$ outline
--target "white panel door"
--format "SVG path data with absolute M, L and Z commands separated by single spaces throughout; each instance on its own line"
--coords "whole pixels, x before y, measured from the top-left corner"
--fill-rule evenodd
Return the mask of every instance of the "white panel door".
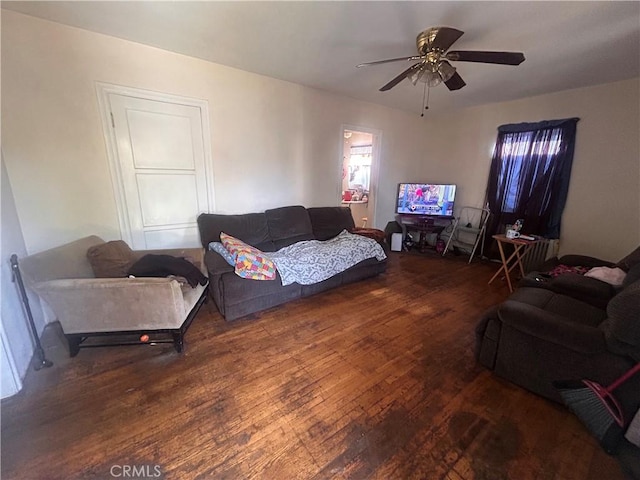
M 125 223 L 128 228 L 123 234 L 134 249 L 147 249 L 200 246 L 199 237 L 196 221 L 198 214 L 209 211 L 208 190 L 203 134 L 202 111 L 196 106 L 109 93 L 108 98 L 116 144 L 119 172 L 120 190 L 123 194 Z

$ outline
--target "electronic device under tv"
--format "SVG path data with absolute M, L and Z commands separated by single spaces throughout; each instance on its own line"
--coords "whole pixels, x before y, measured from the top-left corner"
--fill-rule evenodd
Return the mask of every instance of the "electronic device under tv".
M 398 189 L 398 195 L 396 209 L 396 214 L 407 215 L 412 215 L 436 217 L 453 217 L 453 212 L 456 188 L 456 185 L 448 184 L 406 183 L 400 183 Z

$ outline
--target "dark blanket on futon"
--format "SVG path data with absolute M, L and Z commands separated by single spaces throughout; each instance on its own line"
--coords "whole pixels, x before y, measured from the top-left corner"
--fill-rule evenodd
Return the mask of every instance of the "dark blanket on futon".
M 142 257 L 132 265 L 128 272 L 129 275 L 141 277 L 165 277 L 171 275 L 180 276 L 185 278 L 192 288 L 199 284 L 204 286 L 208 280 L 196 266 L 184 258 L 173 257 L 169 255 L 147 254 Z

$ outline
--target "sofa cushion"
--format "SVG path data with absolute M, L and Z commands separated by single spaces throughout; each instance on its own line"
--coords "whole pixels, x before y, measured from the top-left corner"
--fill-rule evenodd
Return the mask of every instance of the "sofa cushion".
M 313 233 L 316 239 L 323 241 L 334 237 L 344 230 L 351 232 L 355 227 L 353 217 L 350 209 L 346 207 L 314 207 L 307 209 L 308 214 L 311 222 Z
M 276 273 L 276 281 L 256 281 L 239 277 L 232 272 L 221 275 L 212 287 L 212 294 L 220 311 L 224 316 L 226 320 L 232 320 L 299 298 L 301 286 L 296 283 L 283 287 L 280 278 Z
M 220 235 L 223 231 L 228 234 L 243 241 L 248 244 L 254 246 L 262 251 L 274 251 L 274 246 L 269 235 L 266 217 L 264 213 L 247 213 L 249 214 L 232 215 L 210 214 L 203 214 L 199 215 L 197 220 L 202 244 L 205 249 L 211 241 L 220 241 Z
M 94 245 L 87 250 L 86 254 L 96 278 L 109 278 L 126 277 L 130 268 L 136 260 L 134 253 L 128 245 L 121 239 L 116 241 L 111 241 L 98 245 Z
M 235 273 L 242 278 L 257 280 L 273 280 L 276 276 L 276 271 L 275 264 L 258 249 L 247 244 L 223 232 L 220 235 L 222 244 L 235 260 Z
M 300 241 L 315 240 L 310 219 L 306 209 L 302 206 L 288 206 L 279 208 L 267 210 L 265 212 L 270 237 L 274 244 L 276 250 Z

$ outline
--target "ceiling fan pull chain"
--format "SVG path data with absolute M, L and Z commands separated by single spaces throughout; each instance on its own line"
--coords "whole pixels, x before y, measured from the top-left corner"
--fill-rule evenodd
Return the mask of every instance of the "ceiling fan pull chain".
M 421 117 L 424 117 L 424 110 L 430 108 L 428 107 L 430 92 L 430 88 L 426 82 L 425 82 L 424 86 L 422 104 Z M 426 96 L 426 104 L 425 101 L 425 94 Z

